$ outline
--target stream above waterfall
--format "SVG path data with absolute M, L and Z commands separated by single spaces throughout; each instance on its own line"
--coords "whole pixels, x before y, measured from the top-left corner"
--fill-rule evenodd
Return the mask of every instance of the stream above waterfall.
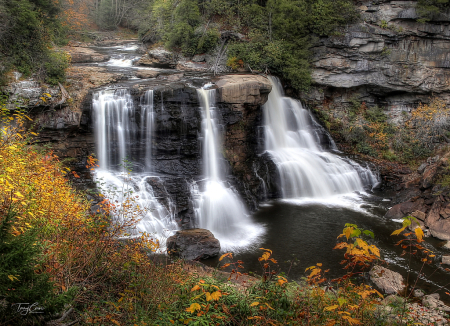
M 204 105 L 197 97 L 197 90 L 215 78 L 209 74 L 162 69 L 159 78 L 136 79 L 131 71 L 138 69 L 132 64 L 138 56 L 136 44 L 96 48 L 100 52 L 112 55 L 110 61 L 96 64 L 109 70 L 123 72 L 129 79 L 95 91 L 93 108 L 110 123 L 99 124 L 98 116 L 92 126 L 97 133 L 97 157 L 103 157 L 97 177 L 113 187 L 119 188 L 124 178 L 120 171 L 121 160 L 127 159 L 131 167 L 130 186 L 139 196 L 139 204 L 148 207 L 148 213 L 138 226 L 139 231 L 151 232 L 162 242 L 178 229 L 197 226 L 209 229 L 222 241 L 224 250 L 234 250 L 236 259 L 244 261 L 245 270 L 260 273 L 261 269 L 257 259 L 261 254 L 261 247 L 273 250 L 273 257 L 278 260 L 280 269 L 292 279 L 298 280 L 305 275 L 305 268 L 318 263 L 330 270 L 327 277 L 334 278 L 345 274 L 340 262 L 343 258 L 343 250 L 332 250 L 346 222 L 375 232 L 375 243 L 380 249 L 390 268 L 406 276 L 408 263 L 401 255 L 401 249 L 394 245 L 398 238 L 389 235 L 401 225 L 383 217 L 391 204 L 393 194 L 371 189 L 377 182 L 375 175 L 365 164 L 357 164 L 331 146 L 332 138 L 323 140 L 328 146 L 322 146 L 320 139 L 325 137 L 314 117 L 295 100 L 286 98 L 282 101 L 290 107 L 285 131 L 271 129 L 272 140 L 265 140 L 271 145 L 256 154 L 262 157 L 264 152 L 270 156 L 284 178 L 277 200 L 267 199 L 270 186 L 267 179 L 260 171 L 270 170 L 263 160 L 257 162 L 264 167 L 254 174 L 261 184 L 260 197 L 252 196 L 242 180 L 233 175 L 223 148 L 225 141 L 207 142 L 205 125 L 211 124 L 205 117 Z M 223 105 L 218 105 L 213 114 L 223 115 L 213 122 L 221 125 L 219 136 L 225 137 L 224 125 L 230 124 L 243 129 L 242 116 Z M 429 279 L 425 278 L 417 284 L 429 291 L 446 284 L 449 275 L 440 269 Z M 108 106 L 117 113 L 109 116 L 97 110 L 100 101 L 118 102 Z M 428 238 L 425 244 L 439 255 L 443 253 L 437 240 Z M 131 120 L 125 123 L 118 110 L 125 107 Z M 425 268 L 425 275 L 431 275 L 438 264 Z M 311 177 L 304 187 L 295 187 L 306 176 Z M 253 213 L 247 206 L 252 199 L 258 208 Z M 218 258 L 203 261 L 208 265 L 217 266 Z M 412 267 L 414 271 L 420 270 L 420 263 L 413 260 Z M 300 124 L 299 117 L 310 120 L 308 126 Z M 123 131 L 117 132 L 110 129 L 112 125 Z M 303 173 L 299 169 L 306 166 L 310 169 Z M 293 170 L 294 177 L 288 177 Z

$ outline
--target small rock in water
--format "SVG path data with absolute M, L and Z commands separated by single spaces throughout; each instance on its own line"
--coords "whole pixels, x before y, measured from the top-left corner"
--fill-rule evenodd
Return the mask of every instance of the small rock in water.
M 442 263 L 448 265 L 450 265 L 450 256 L 442 256 Z
M 419 298 L 424 296 L 425 294 L 423 290 L 419 289 L 415 289 L 413 293 L 414 297 L 415 297 Z
M 443 244 L 445 245 L 441 248 L 450 249 L 450 241 L 447 241 L 446 244 Z

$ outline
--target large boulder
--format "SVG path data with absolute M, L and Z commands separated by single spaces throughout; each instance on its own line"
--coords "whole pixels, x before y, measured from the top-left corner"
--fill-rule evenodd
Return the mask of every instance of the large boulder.
M 371 281 L 374 282 L 375 286 L 385 293 L 390 294 L 395 294 L 399 293 L 404 290 L 405 286 L 403 281 L 403 277 L 398 273 L 383 267 L 377 265 L 372 268 L 369 273 Z
M 446 240 L 449 241 L 450 239 L 450 219 L 443 219 L 445 220 L 440 220 L 428 225 L 431 232 L 431 235 L 442 240 Z
M 414 201 L 409 201 L 398 204 L 394 206 L 386 213 L 385 217 L 391 219 L 399 219 L 409 215 L 414 212 L 418 211 L 423 213 L 426 209 L 424 205 L 424 199 L 420 198 Z
M 170 237 L 166 240 L 167 251 L 170 255 L 177 256 L 186 260 L 204 259 L 216 256 L 219 254 L 220 248 L 220 243 L 209 230 L 197 228 L 199 229 L 192 229 L 177 231 L 176 234 Z
M 268 100 L 268 95 L 272 89 L 271 83 L 266 77 L 259 75 L 224 75 L 215 83 L 218 87 L 219 102 L 242 105 L 262 105 Z
M 148 51 L 148 53 L 143 56 L 137 61 L 137 65 L 144 66 L 148 66 L 162 68 L 175 68 L 177 64 L 177 60 L 176 55 L 172 52 L 168 51 L 162 47 L 158 47 Z

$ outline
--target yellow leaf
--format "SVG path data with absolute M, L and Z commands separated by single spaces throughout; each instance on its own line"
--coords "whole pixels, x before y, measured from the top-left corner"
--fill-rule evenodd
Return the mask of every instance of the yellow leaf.
M 344 316 L 346 315 L 342 316 L 342 318 L 346 319 L 351 325 L 357 325 L 362 323 L 357 319 L 353 318 L 349 316 Z
M 219 261 L 222 261 L 224 258 L 229 257 L 230 259 L 234 258 L 232 257 L 232 253 L 226 253 L 222 255 L 219 259 Z
M 267 261 L 269 259 L 270 255 L 270 253 L 266 251 L 266 252 L 263 253 L 261 257 L 258 258 L 259 261 Z
M 394 231 L 391 235 L 397 235 L 404 231 L 406 227 L 404 227 L 400 229 Z
M 338 305 L 333 305 L 331 306 L 326 307 L 325 306 L 324 311 L 332 311 L 339 307 Z
M 271 307 L 268 303 L 265 303 L 266 306 L 270 309 L 275 310 L 275 309 Z
M 357 238 L 356 241 L 358 246 L 365 250 L 368 250 L 368 243 L 367 245 L 366 241 L 362 240 L 361 238 Z
M 378 257 L 380 257 L 380 252 L 378 248 L 374 245 L 371 245 L 370 244 L 369 249 L 372 253 Z
M 211 298 L 215 301 L 218 301 L 222 295 L 220 291 L 216 291 L 211 294 Z
M 424 234 L 422 229 L 420 227 L 416 227 L 414 231 L 415 231 L 416 236 L 419 242 L 421 242 Z
M 353 227 L 348 227 L 344 229 L 344 235 L 346 236 L 347 240 L 348 240 L 353 230 Z
M 316 268 L 314 269 L 313 269 L 309 276 L 310 277 L 312 277 L 320 273 L 321 271 L 321 269 L 320 268 Z
M 195 291 L 200 289 L 200 286 L 199 285 L 195 285 L 191 290 L 191 292 Z
M 259 305 L 259 302 L 254 302 L 250 304 L 250 308 L 251 307 Z
M 211 296 L 210 292 L 206 292 L 205 294 L 206 298 L 207 301 L 211 301 L 212 300 L 212 296 Z
M 117 320 L 111 319 L 111 323 L 112 322 L 117 325 L 120 326 L 121 325 Z
M 125 297 L 121 297 L 118 301 L 119 304 L 123 299 Z
M 8 278 L 12 281 L 18 280 L 18 278 L 17 277 L 12 275 L 8 275 Z
M 189 312 L 193 313 L 198 310 L 201 310 L 201 306 L 197 303 L 192 303 L 189 308 L 186 308 L 186 311 Z
M 175 324 L 174 320 L 168 320 L 173 324 Z

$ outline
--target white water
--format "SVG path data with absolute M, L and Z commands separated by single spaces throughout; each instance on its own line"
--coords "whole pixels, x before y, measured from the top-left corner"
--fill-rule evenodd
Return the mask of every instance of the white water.
M 201 105 L 203 118 L 202 122 L 203 140 L 202 144 L 204 172 L 206 179 L 204 182 L 202 191 L 200 191 L 198 185 L 194 183 L 190 189 L 194 199 L 194 208 L 199 227 L 210 230 L 220 242 L 222 250 L 237 250 L 249 246 L 255 242 L 256 237 L 262 234 L 263 230 L 261 226 L 253 224 L 243 204 L 236 193 L 230 186 L 225 183 L 223 169 L 219 155 L 221 146 L 221 139 L 219 130 L 217 124 L 215 102 L 215 90 L 197 89 Z
M 93 101 L 97 155 L 100 168 L 95 171 L 95 178 L 104 196 L 117 205 L 116 213 L 114 217 L 116 221 L 128 220 L 132 218 L 138 219 L 135 229 L 129 231 L 131 236 L 146 232 L 155 239 L 160 241 L 160 250 L 164 250 L 166 238 L 173 234 L 178 227 L 175 221 L 173 205 L 169 202 L 169 207 L 163 206 L 155 197 L 152 187 L 149 182 L 152 177 L 148 173 L 151 169 L 151 140 L 153 129 L 154 110 L 153 105 L 153 91 L 147 91 L 141 100 L 141 115 L 139 125 L 135 120 L 136 109 L 132 98 L 126 89 L 104 91 L 94 94 Z M 128 164 L 136 165 L 132 156 L 132 147 L 138 143 L 145 144 L 144 158 L 145 162 L 144 173 L 126 172 Z M 126 198 L 130 199 L 131 207 L 127 208 L 121 205 Z
M 279 173 L 283 198 L 299 198 L 303 197 L 318 198 L 329 198 L 334 195 L 351 193 L 356 191 L 364 193 L 364 186 L 373 186 L 378 180 L 368 168 L 363 168 L 355 162 L 344 159 L 332 153 L 324 151 L 320 146 L 319 138 L 314 128 L 313 119 L 308 111 L 303 108 L 300 102 L 288 97 L 284 97 L 281 85 L 278 80 L 273 77 L 269 77 L 272 84 L 272 89 L 267 102 L 263 107 L 265 123 L 265 147 L 277 166 Z

